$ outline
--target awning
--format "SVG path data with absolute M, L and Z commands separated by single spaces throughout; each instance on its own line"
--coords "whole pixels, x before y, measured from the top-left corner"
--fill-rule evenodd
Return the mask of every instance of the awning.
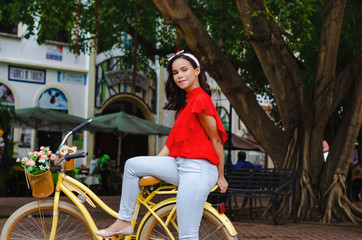
M 171 129 L 171 128 L 142 119 L 122 112 L 115 113 L 97 116 L 92 117 L 93 122 L 89 125 L 83 128 L 83 130 L 98 132 L 111 132 L 119 136 L 122 136 L 127 134 L 148 135 L 168 135 Z M 31 107 L 33 108 L 15 109 L 15 118 L 12 124 L 12 127 L 21 128 L 28 128 L 37 130 L 52 131 L 69 131 L 83 122 L 87 120 L 86 119 L 59 111 L 37 107 Z
M 15 109 L 15 118 L 12 124 L 12 127 L 21 128 L 28 128 L 37 130 L 52 131 L 68 131 L 72 129 L 80 124 L 86 120 L 86 119 L 59 111 L 37 107 L 32 107 L 34 108 Z M 84 128 L 84 130 L 93 131 L 102 131 L 111 132 L 115 130 L 115 128 L 110 126 L 99 123 L 93 123 Z
M 263 148 L 254 140 L 250 138 L 246 138 L 240 137 L 234 134 L 231 134 L 231 140 L 230 138 L 225 142 L 224 147 L 225 150 L 228 150 L 230 145 L 230 139 L 231 141 L 231 145 L 230 150 L 241 150 L 258 151 L 265 152 Z
M 93 122 L 102 124 L 107 125 L 116 129 L 114 133 L 117 135 L 133 134 L 140 135 L 168 135 L 171 129 L 171 128 L 158 124 L 152 122 L 123 112 L 117 112 L 115 113 L 101 115 L 93 117 Z

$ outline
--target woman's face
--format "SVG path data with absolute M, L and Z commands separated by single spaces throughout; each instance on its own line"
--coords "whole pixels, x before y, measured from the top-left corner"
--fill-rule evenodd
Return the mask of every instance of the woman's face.
M 174 81 L 178 87 L 188 92 L 200 86 L 198 80 L 198 76 L 200 72 L 200 68 L 198 67 L 195 69 L 188 60 L 187 60 L 183 58 L 178 58 L 173 62 L 172 67 L 172 73 Z

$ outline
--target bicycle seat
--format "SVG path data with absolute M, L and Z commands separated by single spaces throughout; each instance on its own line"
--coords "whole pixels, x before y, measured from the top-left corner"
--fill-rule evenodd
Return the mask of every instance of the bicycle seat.
M 141 186 L 146 186 L 153 185 L 164 181 L 162 180 L 152 176 L 145 176 L 141 178 L 140 177 L 139 184 Z

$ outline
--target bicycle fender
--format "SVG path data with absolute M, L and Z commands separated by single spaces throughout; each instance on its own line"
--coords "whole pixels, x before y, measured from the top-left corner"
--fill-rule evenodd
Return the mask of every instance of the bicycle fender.
M 158 209 L 159 209 L 165 206 L 172 204 L 176 204 L 176 197 L 172 197 L 174 198 L 169 198 L 162 201 L 158 203 L 153 207 L 152 208 L 155 213 Z M 140 233 L 147 219 L 153 214 L 148 211 L 142 219 L 140 223 L 139 224 L 137 232 L 136 239 L 139 239 Z
M 230 234 L 230 235 L 235 236 L 237 235 L 237 233 L 233 225 L 229 219 L 225 214 L 221 214 L 213 207 L 212 206 L 209 202 L 206 202 L 204 208 L 204 209 L 208 211 L 218 218 L 224 225 Z

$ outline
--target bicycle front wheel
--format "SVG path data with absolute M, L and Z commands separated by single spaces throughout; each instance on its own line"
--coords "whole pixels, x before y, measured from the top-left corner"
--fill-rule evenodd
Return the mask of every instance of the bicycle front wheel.
M 224 225 L 218 218 L 208 211 L 204 209 L 203 215 L 200 226 L 199 231 L 199 240 L 219 240 L 224 239 L 233 240 L 237 240 L 237 236 L 231 236 L 230 234 Z M 155 217 L 152 214 L 147 220 L 141 230 L 140 235 L 140 240 L 157 240 L 161 239 L 165 240 L 168 239 L 172 239 Z M 157 215 L 164 221 L 166 220 L 172 210 L 175 206 L 175 204 L 171 204 L 164 207 L 156 211 Z M 168 227 L 174 239 L 179 239 L 178 234 L 176 218 L 176 213 L 175 213 Z
M 13 213 L 6 222 L 1 233 L 1 240 L 20 239 L 30 239 L 34 240 L 39 239 L 49 239 L 52 226 L 53 212 L 53 200 L 46 200 L 44 201 L 40 200 L 39 203 L 35 201 L 25 205 Z M 95 239 L 83 216 L 75 205 L 61 201 L 59 203 L 59 215 L 55 239 L 63 240 L 72 239 Z

